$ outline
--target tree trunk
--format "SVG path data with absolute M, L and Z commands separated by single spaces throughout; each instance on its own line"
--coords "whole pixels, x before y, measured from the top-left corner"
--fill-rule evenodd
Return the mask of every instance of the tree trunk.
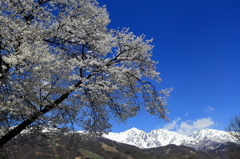
M 48 105 L 43 109 L 42 110 L 35 113 L 28 119 L 27 119 L 13 129 L 3 136 L 1 137 L 0 142 L 0 147 L 1 147 L 13 138 L 22 132 L 22 130 L 23 130 L 37 119 L 41 116 L 53 109 L 54 107 L 60 103 L 65 99 L 69 97 L 67 96 L 73 91 L 68 91 L 68 92 L 64 94 L 57 99 L 51 104 Z

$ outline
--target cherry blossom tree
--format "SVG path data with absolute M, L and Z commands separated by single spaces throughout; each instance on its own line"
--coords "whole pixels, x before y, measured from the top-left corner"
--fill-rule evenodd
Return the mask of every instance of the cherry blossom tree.
M 0 123 L 1 130 L 0 139 L 0 146 L 2 146 L 25 130 L 30 130 L 35 127 L 40 132 L 42 127 L 49 127 L 49 130 L 68 130 L 71 126 L 78 126 L 90 133 L 97 134 L 105 133 L 110 131 L 111 127 L 110 121 L 124 122 L 130 117 L 135 116 L 140 109 L 144 109 L 152 115 L 155 115 L 162 119 L 167 120 L 166 98 L 172 89 L 156 90 L 151 81 L 162 82 L 156 69 L 156 62 L 151 59 L 153 46 L 149 44 L 153 41 L 151 40 L 146 40 L 144 35 L 136 36 L 127 29 L 116 30 L 107 28 L 107 26 L 110 22 L 109 15 L 104 6 L 99 6 L 97 1 L 93 0 L 5 0 L 0 2 Z

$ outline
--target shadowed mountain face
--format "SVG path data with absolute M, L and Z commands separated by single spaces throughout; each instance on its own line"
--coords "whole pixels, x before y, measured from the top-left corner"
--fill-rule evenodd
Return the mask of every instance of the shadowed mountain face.
M 12 158 L 25 159 L 51 159 L 55 158 L 58 159 L 62 158 L 75 159 L 87 159 L 91 158 L 98 159 L 159 159 L 157 158 L 165 159 L 163 158 L 174 159 L 182 158 L 191 159 L 198 159 L 202 158 L 206 159 L 211 158 L 228 159 L 230 154 L 227 148 L 229 144 L 221 144 L 215 145 L 215 149 L 209 150 L 207 147 L 203 150 L 197 150 L 193 148 L 185 146 L 178 146 L 172 144 L 160 147 L 147 149 L 141 149 L 137 147 L 130 145 L 118 142 L 104 138 L 98 138 L 90 140 L 83 140 L 80 135 L 73 136 L 66 136 L 63 138 L 52 139 L 40 138 L 37 139 L 45 144 L 39 145 L 30 142 L 19 144 L 13 144 L 9 143 L 7 148 L 0 152 L 2 159 Z M 237 147 L 234 143 L 232 146 L 233 149 L 233 146 Z M 17 140 L 21 140 L 20 138 Z

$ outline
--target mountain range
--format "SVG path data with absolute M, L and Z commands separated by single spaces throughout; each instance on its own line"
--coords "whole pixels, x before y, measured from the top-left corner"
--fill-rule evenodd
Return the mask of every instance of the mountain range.
M 43 159 L 61 158 L 78 159 L 76 158 L 89 159 L 167 159 L 175 159 L 179 158 L 194 159 L 220 159 L 239 158 L 239 145 L 233 143 L 236 141 L 226 132 L 212 129 L 205 129 L 199 130 L 187 135 L 183 135 L 175 132 L 162 129 L 153 130 L 149 134 L 136 128 L 133 128 L 120 133 L 110 133 L 102 137 L 94 138 L 85 138 L 83 132 L 69 133 L 63 135 L 59 134 L 57 138 L 51 136 L 55 133 L 50 133 L 48 128 L 43 130 L 42 134 L 35 136 L 27 131 L 8 143 L 7 148 L 0 150 L 0 158 L 36 159 L 45 158 Z
M 182 145 L 186 146 L 191 147 L 197 150 L 202 150 L 207 149 L 209 150 L 214 149 L 221 144 L 226 144 L 224 143 L 229 142 L 236 143 L 235 139 L 227 132 L 213 129 L 204 129 L 195 131 L 187 135 L 183 135 L 173 131 L 169 131 L 165 129 L 159 129 L 153 130 L 149 133 L 147 133 L 143 131 L 136 128 L 134 128 L 118 133 L 114 133 L 110 132 L 109 134 L 102 136 L 104 137 L 111 140 L 135 146 L 142 149 L 154 148 L 171 144 L 178 145 L 176 146 Z

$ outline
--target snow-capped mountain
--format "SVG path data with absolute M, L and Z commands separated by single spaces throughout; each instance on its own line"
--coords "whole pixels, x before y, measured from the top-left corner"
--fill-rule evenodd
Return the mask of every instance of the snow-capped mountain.
M 143 131 L 136 128 L 133 128 L 126 131 L 119 133 L 110 133 L 106 135 L 102 136 L 104 137 L 118 142 L 136 146 L 140 148 L 153 148 L 161 146 L 165 146 L 171 144 L 179 145 L 183 145 L 193 147 L 196 149 L 201 149 L 207 146 L 210 147 L 217 144 L 220 144 L 228 142 L 235 142 L 234 138 L 227 133 L 228 132 L 218 130 L 210 129 L 204 129 L 196 131 L 188 135 L 184 135 L 171 131 L 170 131 L 163 129 L 158 129 L 154 130 L 149 133 L 147 133 Z
M 210 141 L 216 142 L 219 143 L 224 143 L 228 141 L 229 142 L 235 142 L 234 138 L 231 137 L 233 136 L 230 136 L 227 132 L 218 130 L 210 129 L 201 129 L 203 130 L 199 130 L 192 133 L 188 135 L 188 136 L 193 138 L 199 141 L 199 142 Z

